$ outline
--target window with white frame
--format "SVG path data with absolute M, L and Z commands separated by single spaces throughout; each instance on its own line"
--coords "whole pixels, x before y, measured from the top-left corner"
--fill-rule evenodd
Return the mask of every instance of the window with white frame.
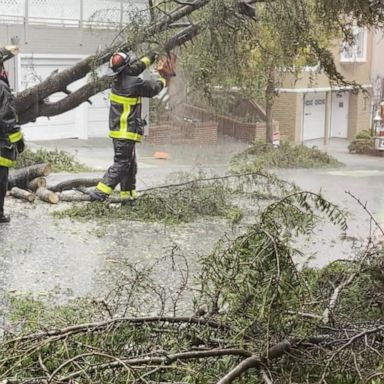
M 367 37 L 368 33 L 366 28 L 354 26 L 352 30 L 353 38 L 353 42 L 351 43 L 343 42 L 341 49 L 341 62 L 363 62 L 367 60 Z

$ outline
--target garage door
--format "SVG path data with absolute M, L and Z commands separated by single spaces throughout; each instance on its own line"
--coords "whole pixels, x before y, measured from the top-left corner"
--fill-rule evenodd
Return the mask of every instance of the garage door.
M 346 92 L 342 93 L 333 93 L 332 98 L 332 106 L 331 129 L 331 137 L 340 138 L 347 138 L 348 134 L 348 123 L 349 101 L 349 93 Z
M 35 123 L 27 124 L 23 126 L 23 131 L 27 140 L 48 140 L 66 138 L 76 138 L 80 136 L 85 129 L 77 124 L 79 111 L 76 108 L 60 115 L 49 118 L 43 117 L 38 118 Z M 81 56 L 55 55 L 20 55 L 20 89 L 22 90 L 30 87 L 40 82 L 49 76 L 53 72 L 57 70 L 60 71 L 71 66 L 80 60 Z M 84 84 L 84 79 L 68 86 L 71 92 Z M 58 93 L 49 97 L 49 102 L 54 102 L 59 100 L 66 95 Z
M 310 140 L 322 138 L 324 137 L 325 129 L 325 117 L 326 95 L 325 93 L 310 93 L 305 95 L 304 100 L 304 110 L 303 133 L 303 140 Z

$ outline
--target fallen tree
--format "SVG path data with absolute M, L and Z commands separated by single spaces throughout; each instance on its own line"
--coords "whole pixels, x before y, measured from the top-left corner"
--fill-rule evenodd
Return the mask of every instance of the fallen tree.
M 20 123 L 24 124 L 35 120 L 40 116 L 53 116 L 71 110 L 83 102 L 88 101 L 90 97 L 110 87 L 110 78 L 95 76 L 89 83 L 72 93 L 66 88 L 72 83 L 83 78 L 100 66 L 108 61 L 112 53 L 117 50 L 127 50 L 135 49 L 141 44 L 146 43 L 172 26 L 172 24 L 207 5 L 210 0 L 196 0 L 191 2 L 175 2 L 175 8 L 141 29 L 132 34 L 128 34 L 129 38 L 123 43 L 109 47 L 103 51 L 88 57 L 72 67 L 50 76 L 39 84 L 20 93 L 17 97 L 16 107 L 19 114 Z M 200 23 L 190 25 L 174 35 L 163 45 L 162 50 L 169 51 L 193 39 L 199 32 L 202 27 Z M 46 99 L 56 92 L 62 92 L 68 95 L 57 102 L 51 103 Z M 250 0 L 244 0 L 248 4 L 256 1 Z M 244 12 L 240 6 L 237 12 Z M 129 30 L 129 25 L 125 28 Z
M 108 79 L 95 73 L 98 67 L 107 62 L 112 53 L 118 49 L 144 50 L 149 45 L 161 51 L 169 51 L 190 41 L 204 30 L 212 30 L 218 25 L 225 25 L 230 29 L 236 29 L 236 23 L 257 22 L 257 11 L 251 4 L 258 4 L 273 16 L 277 10 L 281 11 L 282 20 L 274 20 L 276 29 L 283 35 L 292 36 L 297 50 L 310 48 L 319 59 L 323 70 L 327 73 L 332 82 L 346 82 L 337 70 L 330 53 L 311 33 L 312 13 L 317 17 L 316 23 L 322 22 L 325 29 L 339 28 L 335 33 L 344 33 L 347 39 L 351 40 L 351 30 L 347 21 L 340 22 L 346 14 L 356 18 L 359 25 L 380 26 L 383 21 L 383 2 L 366 0 L 362 2 L 354 1 L 346 1 L 330 2 L 326 0 L 319 1 L 314 8 L 311 2 L 288 0 L 265 1 L 261 0 L 230 0 L 226 1 L 210 0 L 194 0 L 188 1 L 166 0 L 155 4 L 151 1 L 148 12 L 151 16 L 148 21 L 140 18 L 140 26 L 133 23 L 129 24 L 119 33 L 120 41 L 104 50 L 81 61 L 72 67 L 51 75 L 40 83 L 17 94 L 16 106 L 21 124 L 35 121 L 40 116 L 54 116 L 72 109 L 84 102 L 94 95 L 110 86 Z M 68 89 L 69 85 L 93 73 L 88 83 L 72 93 Z M 62 92 L 65 96 L 57 102 L 49 102 L 48 99 L 51 95 Z M 173 36 L 169 37 L 169 30 L 178 30 Z M 206 13 L 202 13 L 202 8 Z

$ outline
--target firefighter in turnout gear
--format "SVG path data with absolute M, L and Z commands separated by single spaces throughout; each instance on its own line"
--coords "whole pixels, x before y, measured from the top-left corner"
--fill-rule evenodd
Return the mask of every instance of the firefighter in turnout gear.
M 16 160 L 17 154 L 23 152 L 24 148 L 24 143 L 22 133 L 18 124 L 18 120 L 15 105 L 15 99 L 11 92 L 8 79 L 7 74 L 4 68 L 3 62 L 6 58 L 0 56 L 0 224 L 9 222 L 10 220 L 9 216 L 4 216 L 4 202 L 7 190 L 8 176 L 9 168 L 13 166 Z
M 92 201 L 105 201 L 120 182 L 120 198 L 134 207 L 136 198 L 136 178 L 137 168 L 135 144 L 141 141 L 146 122 L 141 118 L 141 105 L 142 97 L 153 98 L 166 86 L 169 79 L 161 77 L 157 80 L 143 80 L 138 76 L 155 61 L 157 55 L 153 53 L 139 60 L 135 59 L 133 53 L 117 52 L 111 57 L 107 74 L 114 77 L 110 95 L 109 134 L 113 141 L 114 153 L 114 163 L 109 168 L 90 196 Z

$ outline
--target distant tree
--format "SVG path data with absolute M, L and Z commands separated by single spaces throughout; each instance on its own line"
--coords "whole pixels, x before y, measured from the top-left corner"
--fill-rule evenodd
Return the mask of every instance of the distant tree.
M 336 69 L 330 48 L 336 38 L 350 39 L 353 20 L 334 8 L 331 16 L 323 17 L 332 10 L 325 6 L 319 7 L 319 3 L 311 0 L 293 1 L 281 1 L 259 2 L 255 5 L 252 21 L 239 19 L 221 22 L 217 20 L 226 20 L 225 6 L 214 2 L 204 8 L 201 12 L 205 14 L 207 24 L 211 26 L 205 29 L 198 38 L 194 45 L 189 47 L 183 56 L 183 60 L 191 88 L 203 92 L 209 97 L 216 86 L 228 90 L 234 87 L 241 90 L 245 95 L 262 103 L 266 110 L 266 141 L 271 143 L 273 139 L 272 108 L 276 89 L 287 74 L 299 76 L 304 67 L 312 66 L 327 73 L 331 83 L 344 84 L 348 83 Z M 373 22 L 370 18 L 364 21 Z

